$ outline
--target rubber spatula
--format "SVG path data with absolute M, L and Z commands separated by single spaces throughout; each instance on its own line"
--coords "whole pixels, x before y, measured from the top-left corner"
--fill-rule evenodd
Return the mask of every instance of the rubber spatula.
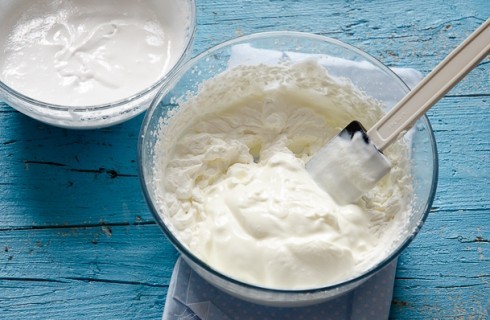
M 399 102 L 371 128 L 367 132 L 359 121 L 353 121 L 316 153 L 306 164 L 306 168 L 318 185 L 328 192 L 337 203 L 343 205 L 355 202 L 365 193 L 374 187 L 391 169 L 390 161 L 381 152 L 393 142 L 405 134 L 422 115 L 441 98 L 484 58 L 490 53 L 490 19 L 488 19 L 451 53 Z

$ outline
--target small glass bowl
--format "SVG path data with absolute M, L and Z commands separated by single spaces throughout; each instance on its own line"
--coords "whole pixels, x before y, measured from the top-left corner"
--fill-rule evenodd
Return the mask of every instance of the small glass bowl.
M 171 74 L 175 72 L 177 68 L 190 58 L 194 36 L 196 23 L 196 11 L 195 0 L 178 0 L 184 5 L 188 7 L 189 16 L 187 22 L 182 26 L 186 28 L 186 37 L 184 46 L 180 56 L 172 67 L 154 83 L 146 89 L 126 98 L 106 104 L 82 106 L 65 106 L 48 103 L 31 98 L 12 88 L 0 80 L 0 100 L 5 102 L 18 111 L 26 115 L 45 123 L 59 127 L 74 129 L 93 129 L 112 126 L 130 119 L 138 115 L 147 109 L 160 88 L 165 84 Z M 10 3 L 4 3 L 7 8 Z M 162 2 L 159 0 L 155 0 L 155 2 Z
M 398 76 L 376 59 L 356 48 L 336 40 L 312 34 L 293 32 L 265 32 L 242 37 L 225 42 L 193 58 L 171 77 L 167 86 L 158 93 L 149 110 L 142 125 L 139 143 L 139 158 L 140 178 L 146 199 L 156 220 L 168 238 L 181 254 L 185 261 L 200 275 L 212 284 L 230 294 L 242 299 L 262 304 L 278 306 L 299 306 L 317 303 L 336 297 L 358 286 L 382 269 L 401 254 L 419 231 L 427 216 L 432 204 L 436 189 L 438 173 L 438 162 L 436 145 L 430 124 L 425 115 L 417 122 L 412 133 L 411 166 L 414 188 L 413 211 L 403 239 L 391 253 L 376 265 L 365 272 L 343 282 L 322 287 L 303 290 L 278 290 L 248 284 L 229 277 L 212 268 L 197 257 L 172 233 L 166 223 L 165 212 L 160 212 L 156 203 L 154 180 L 154 166 L 155 144 L 160 123 L 176 105 L 171 103 L 196 92 L 200 84 L 233 66 L 240 64 L 278 63 L 286 56 L 293 61 L 311 57 L 328 56 L 323 65 L 329 64 L 328 69 L 331 75 L 349 78 L 359 88 L 371 96 L 382 101 L 389 109 L 410 90 Z

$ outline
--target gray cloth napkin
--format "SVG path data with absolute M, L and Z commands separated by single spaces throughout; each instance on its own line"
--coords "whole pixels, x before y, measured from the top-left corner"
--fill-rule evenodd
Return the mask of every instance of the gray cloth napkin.
M 393 290 L 394 280 L 396 269 L 396 259 L 373 276 L 359 287 L 339 297 L 317 305 L 292 308 L 282 308 L 259 305 L 240 300 L 221 291 L 208 283 L 190 268 L 180 257 L 175 266 L 168 292 L 163 316 L 163 320 L 206 320 L 279 319 L 283 320 L 296 319 L 320 320 L 381 319 L 388 319 Z
M 396 259 L 357 288 L 337 298 L 312 306 L 292 308 L 283 308 L 263 306 L 240 300 L 221 291 L 208 283 L 193 271 L 180 257 L 176 263 L 169 287 L 163 316 L 163 320 L 216 320 L 277 319 L 286 320 L 290 319 L 327 320 L 371 320 L 388 319 L 391 304 L 397 260 Z M 415 86 L 422 78 L 421 73 L 414 69 L 406 68 L 392 68 L 409 87 Z M 255 55 L 265 63 L 272 58 L 273 51 L 268 53 L 264 50 L 245 47 L 240 47 L 235 56 L 239 54 Z M 332 65 L 333 71 L 337 68 L 348 68 L 354 74 L 362 68 L 362 74 L 366 74 L 366 66 L 348 62 L 335 60 Z M 354 80 L 359 87 L 367 87 L 372 83 L 377 71 L 373 70 L 372 77 L 364 77 Z M 384 85 L 388 94 L 391 83 L 381 84 L 377 81 L 376 85 Z M 377 97 L 388 101 L 387 97 Z M 242 61 L 238 56 L 237 61 Z M 230 63 L 233 66 L 233 59 Z

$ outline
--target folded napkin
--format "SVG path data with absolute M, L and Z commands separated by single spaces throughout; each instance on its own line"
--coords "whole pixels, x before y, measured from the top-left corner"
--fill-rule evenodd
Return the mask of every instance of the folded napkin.
M 388 319 L 391 304 L 397 260 L 393 261 L 357 288 L 337 298 L 315 305 L 303 307 L 285 308 L 263 306 L 240 300 L 221 291 L 208 283 L 190 268 L 180 257 L 176 263 L 168 291 L 163 316 L 163 320 L 211 320 L 252 319 L 279 319 L 283 320 L 294 319 L 322 320 L 373 319 Z M 331 74 L 349 74 L 355 85 L 366 90 L 372 85 L 382 86 L 386 89 L 374 98 L 383 99 L 388 105 L 396 103 L 395 98 L 391 99 L 389 87 L 397 84 L 381 82 L 380 71 L 368 63 L 351 61 L 318 54 L 314 56 L 328 69 Z M 304 59 L 299 53 L 284 53 L 272 50 L 258 49 L 252 47 L 248 44 L 242 44 L 234 47 L 229 62 L 229 68 L 247 60 L 251 63 L 274 63 L 286 54 L 294 61 Z M 413 87 L 422 77 L 421 73 L 414 69 L 406 68 L 392 68 L 409 87 Z
M 357 288 L 339 297 L 320 304 L 305 307 L 285 308 L 263 306 L 240 300 L 221 291 L 205 281 L 186 264 L 180 257 L 175 266 L 168 292 L 163 316 L 163 320 L 228 320 L 237 319 L 241 320 L 270 319 L 293 320 L 300 319 L 317 320 L 384 319 L 388 318 L 392 297 L 396 265 L 396 259 Z

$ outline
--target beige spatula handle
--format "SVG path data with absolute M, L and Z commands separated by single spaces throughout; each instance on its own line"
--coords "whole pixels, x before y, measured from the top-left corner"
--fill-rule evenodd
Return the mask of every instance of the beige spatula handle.
M 488 19 L 463 42 L 455 49 L 438 65 L 407 95 L 392 109 L 371 128 L 369 129 L 367 133 L 371 140 L 378 149 L 382 150 L 398 138 L 399 134 L 408 129 L 432 106 L 441 98 L 484 58 L 490 53 L 490 19 Z

